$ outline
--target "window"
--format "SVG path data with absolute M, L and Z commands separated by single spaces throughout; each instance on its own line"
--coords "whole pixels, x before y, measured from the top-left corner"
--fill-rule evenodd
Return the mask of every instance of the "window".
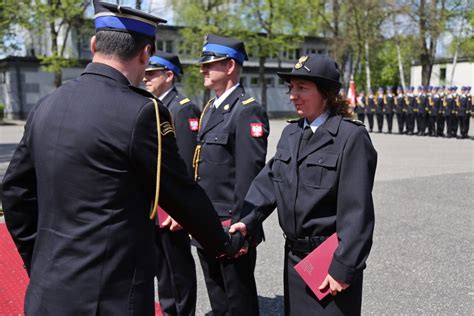
M 171 40 L 168 40 L 164 41 L 157 41 L 156 46 L 157 49 L 160 50 L 170 53 L 172 53 L 174 52 L 173 41 Z
M 321 49 L 320 49 L 316 52 L 319 54 L 325 54 L 325 50 Z
M 254 87 L 259 86 L 259 78 L 257 77 L 251 77 L 250 81 L 250 85 Z
M 266 80 L 267 87 L 274 87 L 274 83 L 275 81 L 273 77 L 267 77 L 265 78 Z
M 313 54 L 317 53 L 316 52 L 316 49 L 312 48 L 307 48 L 306 51 L 306 55 Z
M 245 87 L 246 83 L 247 80 L 245 79 L 247 78 L 242 76 L 240 79 L 240 85 Z
M 286 80 L 285 82 L 282 78 L 278 78 L 278 85 L 282 86 L 286 86 L 287 85 Z
M 439 77 L 440 85 L 445 85 L 446 83 L 446 68 L 445 66 L 440 68 L 440 75 Z
M 0 84 L 5 84 L 6 82 L 6 76 L 5 72 L 0 72 Z

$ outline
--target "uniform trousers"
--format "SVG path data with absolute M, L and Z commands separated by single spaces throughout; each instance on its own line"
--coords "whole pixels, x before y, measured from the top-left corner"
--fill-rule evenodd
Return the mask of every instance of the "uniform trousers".
M 403 134 L 405 123 L 406 117 L 405 113 L 401 112 L 403 113 L 397 113 L 397 122 L 398 124 L 399 134 Z
M 374 114 L 372 113 L 368 113 L 367 116 L 367 118 L 369 126 L 370 132 L 374 131 L 373 130 L 374 122 Z
M 284 283 L 284 294 L 285 316 L 292 316 L 315 315 L 361 315 L 362 289 L 362 281 L 363 279 L 362 272 L 356 276 L 348 288 L 335 296 L 330 294 L 320 301 L 318 299 L 295 270 L 294 267 L 305 256 L 294 253 L 285 246 Z
M 378 132 L 381 133 L 383 129 L 383 114 L 376 114 L 377 123 L 378 127 Z
M 443 136 L 444 134 L 445 122 L 445 118 L 443 114 L 439 114 L 436 121 L 437 131 L 437 136 Z
M 195 313 L 197 290 L 195 264 L 191 253 L 190 240 L 187 232 L 183 230 L 172 232 L 167 229 L 162 229 L 156 227 L 157 263 L 158 293 L 161 310 L 164 315 L 194 315 Z
M 225 258 L 218 259 L 208 255 L 206 251 L 201 248 L 197 248 L 198 253 L 202 267 L 213 315 L 216 316 L 241 316 L 239 315 L 250 316 L 259 315 L 259 309 L 257 292 L 254 274 L 256 259 L 256 247 L 250 247 L 247 254 L 238 258 L 229 259 Z
M 447 117 L 447 132 L 448 136 L 452 137 L 456 137 L 457 131 L 457 127 L 458 123 L 457 116 L 456 114 L 451 114 L 451 115 Z
M 359 122 L 360 120 L 363 124 L 364 123 L 365 115 L 364 113 L 358 113 L 357 115 Z
M 407 131 L 409 134 L 413 134 L 414 133 L 415 125 L 415 114 L 413 113 L 407 113 L 406 116 L 406 127 Z
M 469 123 L 470 117 L 467 115 L 461 115 L 463 116 L 459 116 L 459 125 L 461 137 L 467 137 L 469 128 Z
M 388 132 L 390 133 L 392 132 L 393 118 L 393 113 L 387 113 L 386 116 L 387 124 L 388 128 Z

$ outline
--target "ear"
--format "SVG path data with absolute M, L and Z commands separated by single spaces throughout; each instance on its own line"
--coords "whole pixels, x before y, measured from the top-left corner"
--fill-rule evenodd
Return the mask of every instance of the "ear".
M 235 70 L 237 68 L 237 64 L 235 60 L 233 59 L 229 59 L 228 64 L 227 75 L 231 75 Z
M 141 51 L 139 54 L 139 58 L 140 64 L 148 64 L 152 49 L 151 45 L 146 45 Z
M 95 54 L 96 48 L 96 37 L 95 35 L 91 38 L 90 43 L 90 47 L 92 54 Z
M 168 83 L 173 81 L 174 77 L 174 73 L 171 71 L 166 71 L 166 82 Z

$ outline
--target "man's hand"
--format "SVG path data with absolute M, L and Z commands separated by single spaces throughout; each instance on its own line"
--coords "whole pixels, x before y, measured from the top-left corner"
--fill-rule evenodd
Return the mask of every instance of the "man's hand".
M 334 296 L 340 292 L 341 292 L 349 287 L 349 284 L 335 280 L 331 275 L 327 274 L 327 275 L 325 279 L 322 283 L 319 288 L 319 290 L 323 290 L 325 288 L 329 286 L 329 288 L 330 294 Z
M 174 232 L 182 229 L 182 226 L 177 222 L 170 216 L 168 216 L 168 217 L 163 223 L 163 228 L 169 226 L 170 231 Z
M 224 229 L 228 235 L 229 239 L 226 243 L 225 245 L 224 254 L 230 258 L 234 257 L 238 257 L 240 252 L 243 248 L 248 247 L 247 243 L 245 239 L 241 233 L 237 231 L 232 234 L 230 233 L 228 229 L 224 227 Z

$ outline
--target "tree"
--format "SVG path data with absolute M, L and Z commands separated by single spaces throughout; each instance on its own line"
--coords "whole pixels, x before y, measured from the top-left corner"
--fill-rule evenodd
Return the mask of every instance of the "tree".
M 11 50 L 14 50 L 18 48 L 16 40 L 16 26 L 23 26 L 27 24 L 28 13 L 30 1 L 2 0 L 0 3 L 0 51 L 5 53 Z
M 304 8 L 302 1 L 288 0 L 244 0 L 241 9 L 242 15 L 246 18 L 242 19 L 241 32 L 244 36 L 247 48 L 251 51 L 255 51 L 258 55 L 259 61 L 259 78 L 261 90 L 261 104 L 266 110 L 267 106 L 267 83 L 265 75 L 266 70 L 265 65 L 268 58 L 273 57 L 279 57 L 280 53 L 286 50 L 295 50 L 304 38 L 299 34 L 301 30 L 301 25 L 304 21 L 300 14 L 304 13 Z

